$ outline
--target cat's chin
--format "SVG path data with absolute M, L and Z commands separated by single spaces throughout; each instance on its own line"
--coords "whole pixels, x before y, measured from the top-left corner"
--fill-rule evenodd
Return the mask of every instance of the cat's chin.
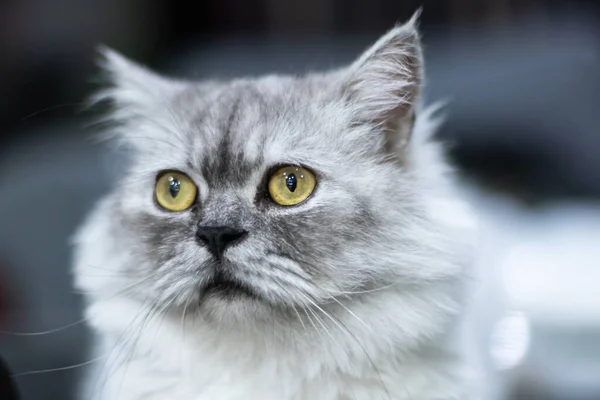
M 240 321 L 246 321 L 250 318 L 254 319 L 265 313 L 272 313 L 271 305 L 266 301 L 262 297 L 258 292 L 249 285 L 239 280 L 228 278 L 218 274 L 214 278 L 210 280 L 202 290 L 199 300 L 199 308 L 201 313 L 207 317 L 214 318 L 221 320 Z
M 211 289 L 202 296 L 199 305 L 199 311 L 202 316 L 211 320 L 219 322 L 219 324 L 231 324 L 236 325 L 266 319 L 273 315 L 273 306 L 258 296 L 241 290 L 226 290 L 220 289 Z
M 217 274 L 205 287 L 202 292 L 201 301 L 211 297 L 217 297 L 226 300 L 234 300 L 247 298 L 254 299 L 259 299 L 259 296 L 253 288 L 246 284 L 240 281 L 224 277 L 223 275 Z

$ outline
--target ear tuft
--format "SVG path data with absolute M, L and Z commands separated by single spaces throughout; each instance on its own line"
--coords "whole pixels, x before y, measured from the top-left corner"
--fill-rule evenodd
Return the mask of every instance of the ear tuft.
M 157 104 L 177 87 L 176 83 L 167 79 L 132 61 L 110 48 L 102 45 L 97 48 L 100 58 L 98 62 L 108 82 L 108 87 L 95 95 L 92 99 L 92 104 L 107 100 L 112 102 L 116 105 L 138 111 L 149 110 Z
M 104 73 L 105 87 L 90 99 L 90 105 L 106 102 L 110 103 L 111 107 L 97 123 L 108 127 L 100 137 L 105 140 L 114 140 L 119 144 L 123 144 L 144 152 L 154 151 L 157 143 L 176 143 L 182 133 L 173 127 L 178 125 L 173 121 L 175 117 L 170 107 L 172 100 L 186 87 L 185 82 L 173 80 L 163 77 L 136 63 L 107 47 L 101 46 L 98 50 L 100 56 L 99 65 Z
M 414 108 L 417 104 L 422 82 L 422 54 L 420 38 L 417 28 L 417 21 L 420 14 L 419 9 L 406 24 L 394 27 L 358 58 L 349 68 L 344 90 L 346 97 L 352 106 L 357 122 L 374 124 L 383 130 L 390 150 L 396 150 L 405 146 L 409 139 L 414 117 Z

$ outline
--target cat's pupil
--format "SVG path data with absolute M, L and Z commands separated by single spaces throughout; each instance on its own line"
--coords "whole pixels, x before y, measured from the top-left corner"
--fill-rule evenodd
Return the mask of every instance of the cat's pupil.
M 172 197 L 175 198 L 176 198 L 180 190 L 180 181 L 174 178 L 170 178 L 169 190 Z
M 297 179 L 295 175 L 293 174 L 289 174 L 286 178 L 286 185 L 288 189 L 292 192 L 294 192 L 297 186 Z

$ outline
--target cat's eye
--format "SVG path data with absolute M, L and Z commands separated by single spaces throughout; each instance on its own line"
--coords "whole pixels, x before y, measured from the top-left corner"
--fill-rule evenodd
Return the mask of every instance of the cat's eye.
M 280 205 L 287 206 L 296 205 L 306 200 L 312 193 L 316 185 L 316 180 L 314 174 L 305 168 L 298 166 L 286 166 L 278 169 L 269 179 L 268 188 L 270 196 L 274 202 Z
M 155 191 L 156 200 L 161 207 L 171 211 L 183 211 L 189 208 L 195 203 L 197 194 L 197 188 L 193 181 L 186 175 L 180 172 L 172 171 L 168 171 L 159 175 L 156 182 Z

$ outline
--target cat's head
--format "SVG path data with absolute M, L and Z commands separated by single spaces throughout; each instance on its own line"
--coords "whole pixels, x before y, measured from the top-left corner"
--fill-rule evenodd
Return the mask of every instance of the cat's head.
M 97 267 L 121 271 L 122 286 L 135 285 L 136 294 L 164 306 L 181 307 L 194 305 L 207 315 L 253 316 L 333 304 L 390 288 L 417 296 L 422 288 L 452 279 L 460 274 L 447 233 L 429 207 L 443 191 L 445 166 L 438 154 L 438 147 L 427 140 L 432 124 L 416 109 L 422 80 L 422 53 L 414 20 L 391 30 L 348 67 L 325 73 L 297 77 L 275 76 L 219 82 L 191 82 L 168 79 L 155 74 L 110 51 L 105 51 L 105 67 L 113 81 L 111 87 L 99 96 L 115 104 L 111 118 L 119 124 L 110 131 L 132 151 L 131 167 L 114 178 L 115 188 L 80 235 L 80 241 L 88 243 L 90 255 L 81 257 L 78 268 Z

